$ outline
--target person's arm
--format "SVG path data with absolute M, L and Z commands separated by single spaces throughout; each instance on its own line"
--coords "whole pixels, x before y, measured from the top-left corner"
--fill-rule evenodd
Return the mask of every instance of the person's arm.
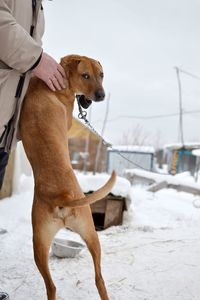
M 32 68 L 39 58 L 41 56 L 42 50 L 41 46 L 36 42 L 24 28 L 17 23 L 10 10 L 5 0 L 1 0 L 0 3 L 0 60 L 6 64 L 10 67 L 19 71 L 19 72 L 23 73 Z
M 64 70 L 61 65 L 56 62 L 52 57 L 47 54 L 42 52 L 42 48 L 30 35 L 24 28 L 17 23 L 10 10 L 5 0 L 0 0 L 0 61 L 1 61 L 10 67 L 17 70 L 22 73 L 28 71 L 32 71 L 33 74 L 44 81 L 49 87 L 53 91 L 65 88 L 67 84 L 66 77 Z
M 46 53 L 42 53 L 41 57 L 39 60 L 39 64 L 37 61 L 37 65 L 32 71 L 33 75 L 43 80 L 52 91 L 60 90 L 65 88 L 69 85 L 68 84 L 65 72 L 62 66 L 56 62 L 53 58 Z

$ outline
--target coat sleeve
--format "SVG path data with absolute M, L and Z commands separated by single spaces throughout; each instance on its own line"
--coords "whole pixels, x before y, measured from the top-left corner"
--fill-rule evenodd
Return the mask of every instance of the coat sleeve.
M 0 60 L 6 64 L 10 67 L 19 71 L 23 73 L 30 69 L 36 62 L 40 56 L 42 51 L 41 47 L 30 35 L 24 28 L 17 23 L 15 19 L 12 15 L 12 13 L 5 0 L 1 0 L 0 3 Z

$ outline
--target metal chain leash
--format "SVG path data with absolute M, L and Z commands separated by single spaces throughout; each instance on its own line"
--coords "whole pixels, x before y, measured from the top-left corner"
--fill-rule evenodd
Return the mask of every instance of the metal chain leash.
M 84 120 L 85 124 L 99 137 L 104 145 L 108 147 L 112 147 L 112 144 L 111 144 L 106 141 L 105 140 L 94 128 L 87 119 L 86 116 L 87 118 L 87 113 L 86 111 L 82 109 L 80 102 L 78 100 L 78 98 L 77 98 L 79 110 L 78 118 Z

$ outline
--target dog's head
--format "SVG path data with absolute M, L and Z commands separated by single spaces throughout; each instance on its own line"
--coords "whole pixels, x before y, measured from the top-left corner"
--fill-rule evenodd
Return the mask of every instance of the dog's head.
M 68 80 L 69 86 L 73 93 L 80 96 L 79 101 L 83 108 L 88 108 L 92 101 L 98 102 L 104 100 L 105 94 L 102 84 L 103 78 L 103 70 L 101 64 L 97 61 L 93 59 L 84 56 L 74 55 L 70 55 L 61 59 L 61 64 L 65 71 Z

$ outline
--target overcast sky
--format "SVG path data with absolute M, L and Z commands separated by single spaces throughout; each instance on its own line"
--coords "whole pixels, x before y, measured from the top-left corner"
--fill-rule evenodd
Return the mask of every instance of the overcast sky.
M 137 125 L 141 126 L 146 134 L 149 134 L 149 142 L 153 144 L 159 140 L 159 144 L 178 142 L 178 116 L 148 119 L 136 118 L 141 117 L 156 116 L 179 113 L 177 80 L 174 66 L 178 66 L 200 77 L 200 0 L 139 0 L 57 0 L 49 1 L 45 0 L 44 4 L 46 21 L 46 29 L 44 39 L 44 49 L 58 60 L 63 56 L 70 54 L 77 54 L 89 56 L 99 60 L 103 66 L 105 75 L 104 84 L 107 95 L 111 95 L 110 101 L 109 120 L 106 127 L 105 136 L 109 141 L 116 144 L 120 141 L 123 134 L 132 133 Z M 200 81 L 181 73 L 181 80 L 183 88 L 183 110 L 188 111 L 200 110 Z M 184 135 L 185 141 L 200 141 L 200 113 L 184 115 Z M 102 103 L 92 103 L 92 123 L 100 132 L 106 108 L 106 102 Z

